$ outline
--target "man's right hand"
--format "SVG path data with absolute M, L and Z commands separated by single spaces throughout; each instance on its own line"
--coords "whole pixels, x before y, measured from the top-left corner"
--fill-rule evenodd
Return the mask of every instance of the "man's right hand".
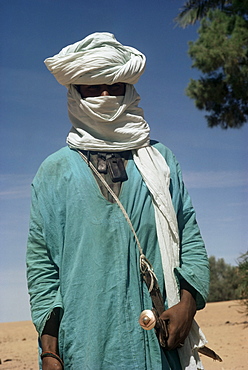
M 42 370 L 62 370 L 63 368 L 61 364 L 57 359 L 50 357 L 44 357 L 42 361 Z

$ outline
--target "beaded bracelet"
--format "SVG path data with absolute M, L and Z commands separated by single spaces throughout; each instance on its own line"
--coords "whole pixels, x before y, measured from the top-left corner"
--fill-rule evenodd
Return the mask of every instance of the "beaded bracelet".
M 62 360 L 56 353 L 45 351 L 47 352 L 42 352 L 41 356 L 41 360 L 42 359 L 46 357 L 50 357 L 54 358 L 58 360 L 64 369 L 64 365 Z

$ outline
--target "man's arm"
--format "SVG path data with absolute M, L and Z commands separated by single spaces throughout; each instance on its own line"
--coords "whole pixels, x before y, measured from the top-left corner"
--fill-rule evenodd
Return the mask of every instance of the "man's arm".
M 60 310 L 59 308 L 55 308 L 52 313 L 48 321 L 47 321 L 41 336 L 41 339 L 42 353 L 47 352 L 56 353 L 59 357 L 58 344 L 58 335 L 60 319 Z M 62 366 L 58 359 L 51 357 L 47 356 L 49 357 L 44 357 L 42 361 L 42 369 L 45 370 L 51 370 L 55 369 L 58 370 L 62 370 Z
M 34 185 L 32 187 L 32 201 L 30 219 L 30 228 L 29 232 L 26 258 L 27 262 L 27 272 L 28 288 L 30 296 L 32 319 L 41 340 L 43 352 L 49 352 L 58 353 L 58 332 L 60 315 L 60 311 L 59 307 L 63 307 L 59 287 L 59 277 L 58 268 L 53 261 L 46 245 L 44 221 L 40 211 L 41 205 L 38 198 Z M 61 364 L 55 359 L 51 357 L 45 357 L 42 362 L 44 370 L 62 369 Z M 50 311 L 53 310 L 48 322 L 46 319 Z

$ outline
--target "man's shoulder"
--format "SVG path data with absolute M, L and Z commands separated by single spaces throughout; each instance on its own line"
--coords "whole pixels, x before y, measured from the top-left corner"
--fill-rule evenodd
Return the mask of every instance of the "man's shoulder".
M 46 158 L 41 164 L 37 172 L 36 177 L 45 176 L 49 175 L 50 176 L 56 176 L 61 170 L 62 169 L 68 168 L 69 163 L 71 163 L 72 158 L 76 153 L 75 151 L 66 146 L 53 153 Z
M 51 154 L 43 161 L 41 165 L 42 167 L 46 166 L 47 167 L 56 165 L 62 163 L 67 162 L 65 161 L 70 160 L 75 153 L 75 151 L 70 149 L 68 146 L 66 146 Z
M 67 146 L 65 146 L 53 153 L 48 156 L 43 162 L 43 163 L 56 162 L 64 159 L 71 155 L 72 150 Z

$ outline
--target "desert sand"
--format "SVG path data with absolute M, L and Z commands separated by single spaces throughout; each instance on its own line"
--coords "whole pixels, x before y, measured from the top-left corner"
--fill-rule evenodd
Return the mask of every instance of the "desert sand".
M 229 301 L 227 302 L 209 303 L 204 310 L 198 312 L 196 316 L 196 320 L 201 327 L 208 340 L 208 346 L 216 351 L 223 360 L 223 362 L 217 362 L 204 356 L 200 356 L 206 370 L 235 370 L 248 369 L 248 318 L 244 313 L 244 307 L 237 301 Z M 34 327 L 30 321 L 19 322 L 0 323 L 0 370 L 14 369 L 23 370 L 38 370 L 37 337 Z

